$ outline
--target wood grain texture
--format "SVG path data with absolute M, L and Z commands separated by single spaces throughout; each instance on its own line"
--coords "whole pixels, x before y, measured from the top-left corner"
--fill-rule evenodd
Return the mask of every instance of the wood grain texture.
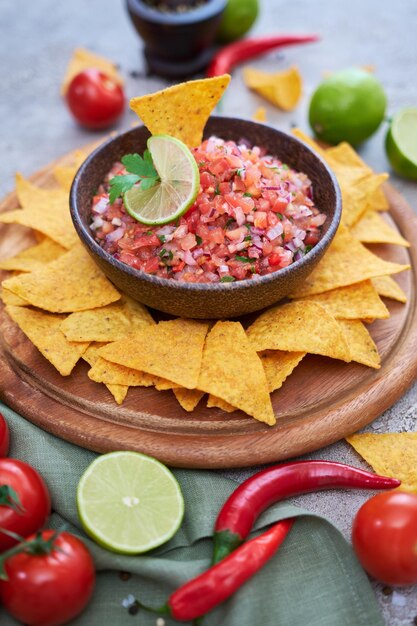
M 87 363 L 80 361 L 70 377 L 61 377 L 0 308 L 0 396 L 9 406 L 40 427 L 62 438 L 97 452 L 125 449 L 138 450 L 156 457 L 171 466 L 201 468 L 225 468 L 249 466 L 286 459 L 328 445 L 368 424 L 396 401 L 417 377 L 417 323 L 416 300 L 417 268 L 417 219 L 404 199 L 390 186 L 385 187 L 391 206 L 391 217 L 387 217 L 413 245 L 409 250 L 390 245 L 369 247 L 384 258 L 401 263 L 411 262 L 412 270 L 395 277 L 409 297 L 406 305 L 387 300 L 391 315 L 390 320 L 377 320 L 369 328 L 381 354 L 383 366 L 378 371 L 354 363 L 348 364 L 316 356 L 308 355 L 285 383 L 282 389 L 271 395 L 277 419 L 276 427 L 267 427 L 239 412 L 227 414 L 218 409 L 206 409 L 204 399 L 193 413 L 187 413 L 180 408 L 171 391 L 159 392 L 151 388 L 131 388 L 123 406 L 117 406 L 104 385 L 97 385 L 87 378 Z M 25 228 L 14 225 L 0 225 L 0 258 L 10 257 L 33 242 L 33 234 Z M 41 186 L 53 186 L 52 165 L 34 175 L 31 180 Z M 18 206 L 15 194 L 9 194 L 0 205 L 0 212 Z M 59 160 L 60 165 L 70 162 L 69 156 Z M 0 272 L 1 280 L 7 275 Z

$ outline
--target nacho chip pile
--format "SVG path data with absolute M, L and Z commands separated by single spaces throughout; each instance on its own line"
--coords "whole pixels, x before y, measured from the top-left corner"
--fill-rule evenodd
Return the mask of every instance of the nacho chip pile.
M 59 187 L 41 190 L 19 175 L 16 180 L 16 190 L 20 208 L 0 214 L 0 222 L 24 225 L 34 230 L 38 243 L 12 258 L 0 261 L 0 269 L 13 272 L 2 283 L 1 298 L 11 318 L 46 359 L 64 376 L 70 376 L 80 359 L 89 364 L 88 378 L 95 384 L 105 385 L 119 405 L 124 401 L 130 387 L 150 387 L 173 394 L 185 411 L 192 412 L 207 393 L 207 405 L 229 413 L 239 410 L 267 425 L 276 423 L 270 394 L 280 394 L 286 380 L 301 361 L 314 354 L 344 362 L 347 369 L 353 361 L 375 369 L 380 368 L 380 355 L 366 324 L 375 319 L 388 319 L 389 311 L 380 296 L 404 302 L 406 296 L 391 276 L 409 267 L 381 259 L 363 244 L 376 242 L 404 246 L 410 245 L 378 213 L 388 208 L 381 186 L 386 176 L 374 174 L 347 143 L 325 151 L 301 135 L 326 159 L 338 178 L 343 194 L 343 222 L 326 254 L 301 288 L 290 295 L 290 300 L 264 311 L 247 328 L 238 321 L 203 322 L 181 318 L 157 322 L 146 308 L 115 288 L 95 265 L 78 240 L 69 215 L 68 188 L 84 154 L 75 153 L 73 166 L 55 168 L 54 174 Z M 228 83 L 229 76 L 210 81 L 195 81 L 133 100 L 132 105 L 153 133 L 170 132 L 192 145 L 200 142 L 206 119 Z M 175 114 L 179 98 L 190 102 L 190 110 L 182 109 L 180 119 Z M 212 95 L 210 106 L 195 110 L 196 104 L 208 94 Z

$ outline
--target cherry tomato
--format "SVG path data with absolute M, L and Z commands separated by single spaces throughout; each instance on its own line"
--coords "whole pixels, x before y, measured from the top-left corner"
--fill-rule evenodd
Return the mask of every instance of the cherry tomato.
M 6 457 L 8 453 L 9 447 L 9 431 L 7 423 L 3 415 L 0 412 L 0 457 Z
M 66 95 L 66 100 L 69 108 L 77 121 L 84 126 L 88 128 L 95 129 L 105 128 L 113 124 L 120 116 L 124 108 L 124 94 L 122 88 L 113 79 L 96 69 L 92 68 L 83 71 L 74 77 L 70 83 Z
M 26 537 L 39 529 L 45 524 L 51 509 L 50 496 L 44 480 L 36 470 L 27 464 L 17 459 L 3 458 L 0 462 L 0 551 L 6 550 L 18 542 L 14 539 L 1 532 L 2 527 L 21 536 Z
M 87 604 L 93 592 L 95 581 L 95 571 L 92 557 L 83 543 L 73 535 L 63 532 L 53 539 L 56 531 L 46 530 L 41 533 L 41 538 L 50 544 L 43 551 L 37 548 L 36 553 L 22 552 L 9 557 L 4 564 L 8 580 L 0 580 L 0 600 L 4 607 L 18 620 L 29 626 L 57 626 L 63 624 L 77 616 Z M 35 538 L 34 534 L 29 540 Z
M 352 540 L 355 551 L 362 565 L 366 571 L 378 580 L 388 585 L 409 585 L 417 583 L 417 495 L 398 491 L 392 491 L 378 494 L 367 501 L 359 510 L 354 520 L 352 531 Z

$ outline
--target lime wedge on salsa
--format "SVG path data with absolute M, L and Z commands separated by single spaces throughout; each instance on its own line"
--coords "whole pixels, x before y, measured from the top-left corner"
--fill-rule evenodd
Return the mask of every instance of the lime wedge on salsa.
M 413 180 L 417 180 L 417 108 L 406 108 L 401 110 L 393 116 L 386 138 L 385 148 L 388 158 L 392 167 L 399 175 Z
M 139 554 L 152 549 L 168 541 L 177 531 L 182 521 L 184 512 L 184 502 L 180 488 L 173 474 L 161 462 L 142 454 L 129 451 L 119 451 L 99 456 L 85 471 L 79 483 L 77 493 L 77 503 L 79 516 L 85 531 L 99 544 L 112 551 L 127 554 Z
M 139 222 L 149 225 L 161 225 L 173 221 L 187 211 L 194 202 L 199 190 L 200 180 L 198 166 L 192 153 L 184 143 L 173 137 L 166 135 L 154 135 L 148 139 L 147 146 L 160 179 L 159 183 L 148 189 L 143 189 L 139 186 L 132 187 L 124 195 L 124 205 L 129 214 Z

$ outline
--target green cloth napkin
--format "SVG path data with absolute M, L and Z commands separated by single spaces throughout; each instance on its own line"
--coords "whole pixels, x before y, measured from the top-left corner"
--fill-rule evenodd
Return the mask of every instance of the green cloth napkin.
M 79 626 L 156 626 L 156 616 L 141 611 L 132 617 L 122 605 L 122 601 L 131 594 L 151 606 L 161 606 L 173 590 L 208 567 L 212 548 L 211 535 L 215 518 L 223 502 L 236 487 L 236 483 L 214 471 L 173 470 L 182 487 L 185 500 L 185 517 L 181 529 L 169 543 L 144 556 L 129 557 L 113 554 L 99 547 L 86 537 L 81 529 L 77 513 L 75 497 L 77 484 L 82 473 L 96 455 L 46 433 L 0 403 L 0 410 L 8 422 L 11 432 L 11 456 L 24 460 L 38 469 L 45 479 L 51 494 L 54 512 L 49 527 L 58 528 L 65 524 L 68 530 L 83 538 L 94 557 L 98 572 L 95 593 L 89 606 L 72 624 Z M 259 520 L 256 526 L 258 530 L 282 518 L 297 516 L 297 521 L 277 554 L 263 569 L 228 601 L 210 613 L 204 620 L 204 626 L 382 626 L 383 624 L 369 581 L 356 560 L 350 546 L 335 527 L 325 520 L 287 503 L 281 503 L 270 508 Z M 0 625 L 11 626 L 17 623 L 0 608 Z M 119 572 L 129 572 L 132 576 L 126 580 Z M 177 623 L 166 618 L 166 626 Z

